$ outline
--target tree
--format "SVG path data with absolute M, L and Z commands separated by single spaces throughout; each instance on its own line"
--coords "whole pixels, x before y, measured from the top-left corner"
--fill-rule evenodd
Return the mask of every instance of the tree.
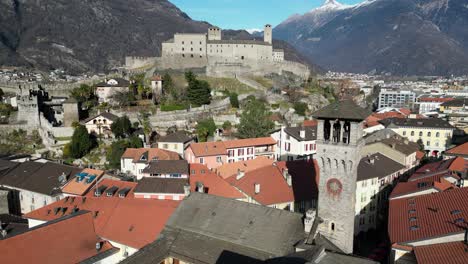
M 89 108 L 97 104 L 97 99 L 95 95 L 95 88 L 94 86 L 90 86 L 86 84 L 81 84 L 80 86 L 73 89 L 70 93 L 71 97 L 75 98 L 78 102 Z
M 232 127 L 232 123 L 229 121 L 225 121 L 222 126 L 223 130 L 230 130 Z
M 133 93 L 129 91 L 119 92 L 121 91 L 117 92 L 113 95 L 113 99 L 118 105 L 122 107 L 129 106 L 134 102 L 136 101 L 136 99 Z
M 96 138 L 89 134 L 86 128 L 82 125 L 80 125 L 75 129 L 69 146 L 70 156 L 73 158 L 80 158 L 84 156 L 90 152 L 97 144 Z
M 0 101 L 2 101 L 4 96 L 4 93 L 2 89 L 0 89 Z
M 417 143 L 419 147 L 419 150 L 424 152 L 425 150 L 425 146 L 422 140 L 423 139 L 419 139 L 418 138 Z
M 216 124 L 215 124 L 213 119 L 211 118 L 207 119 L 206 119 L 199 121 L 196 127 L 196 131 L 200 142 L 206 142 L 209 136 L 212 136 L 216 130 Z
M 238 126 L 238 137 L 243 138 L 254 138 L 268 136 L 274 126 L 273 122 L 270 118 L 271 113 L 267 109 L 265 103 L 255 99 L 248 101 L 242 114 L 240 119 L 240 123 Z
M 308 111 L 308 107 L 306 103 L 300 102 L 296 102 L 294 105 L 294 109 L 297 114 L 303 116 L 305 116 L 307 111 Z
M 192 72 L 188 72 L 184 74 L 187 82 L 188 82 L 187 97 L 187 98 L 192 105 L 196 106 L 200 106 L 205 104 L 209 104 L 211 101 L 211 89 L 209 83 L 205 81 L 199 80 L 196 79 L 196 74 L 195 76 Z
M 127 116 L 122 116 L 124 117 L 120 117 L 112 123 L 111 128 L 112 131 L 117 138 L 124 138 L 131 135 L 132 133 L 132 126 L 131 122 Z
M 229 94 L 229 96 L 231 107 L 235 108 L 239 108 L 239 105 L 238 94 L 234 92 L 233 92 Z
M 141 139 L 137 136 L 136 135 L 132 135 L 128 140 L 128 147 L 131 148 L 141 148 L 143 147 L 143 143 Z
M 123 154 L 128 146 L 128 142 L 124 140 L 120 140 L 112 143 L 109 151 L 108 151 L 106 156 L 108 163 L 111 168 L 118 169 L 121 167 L 120 161 Z

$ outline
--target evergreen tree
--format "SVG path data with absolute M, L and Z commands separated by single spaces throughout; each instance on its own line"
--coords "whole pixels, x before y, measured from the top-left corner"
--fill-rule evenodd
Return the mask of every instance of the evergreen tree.
M 111 168 L 118 169 L 121 167 L 121 162 L 120 164 L 121 157 L 125 151 L 128 146 L 128 145 L 127 141 L 123 140 L 122 140 L 117 141 L 112 143 L 109 151 L 108 151 L 106 156 L 108 163 Z
M 208 138 L 208 137 L 213 135 L 216 129 L 216 126 L 213 119 L 212 118 L 208 118 L 210 119 L 207 119 L 199 121 L 196 127 L 196 131 L 200 142 L 206 142 Z
M 79 126 L 75 128 L 69 147 L 70 156 L 73 158 L 80 158 L 84 156 L 90 152 L 97 144 L 96 138 L 89 134 L 86 128 L 82 125 Z
M 132 126 L 131 122 L 127 116 L 122 116 L 124 117 L 119 117 L 117 120 L 112 123 L 111 128 L 112 131 L 117 138 L 123 138 L 128 136 L 132 134 Z
M 264 137 L 269 135 L 274 126 L 274 122 L 269 119 L 271 114 L 267 109 L 265 103 L 255 99 L 248 101 L 242 114 L 240 119 L 240 123 L 238 126 L 238 136 L 241 138 L 251 138 Z
M 187 72 L 185 75 L 186 81 L 188 82 L 187 97 L 190 103 L 194 106 L 200 106 L 205 104 L 209 104 L 211 101 L 211 89 L 209 83 L 205 81 L 199 80 L 196 77 L 192 72 Z
M 239 108 L 239 105 L 238 94 L 234 92 L 231 92 L 229 96 L 231 107 L 235 108 Z

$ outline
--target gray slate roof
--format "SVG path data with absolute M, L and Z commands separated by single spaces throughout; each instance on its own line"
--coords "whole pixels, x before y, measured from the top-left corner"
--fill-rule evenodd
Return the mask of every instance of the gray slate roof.
M 178 131 L 171 134 L 162 137 L 157 141 L 161 142 L 180 143 L 185 143 L 191 141 L 193 138 L 187 135 L 186 132 L 182 131 Z
M 376 131 L 371 134 L 367 135 L 364 138 L 365 143 L 368 144 L 380 141 L 383 139 L 393 137 L 399 137 L 399 135 L 391 129 L 387 128 L 384 129 Z
M 120 117 L 109 112 L 103 112 L 99 114 L 88 118 L 81 122 L 85 123 L 89 122 L 89 121 L 94 119 L 100 116 L 101 116 L 112 121 L 115 121 Z
M 134 190 L 135 193 L 156 193 L 179 194 L 184 194 L 184 186 L 188 184 L 188 179 L 170 178 L 149 177 L 145 177 L 140 180 Z
M 389 175 L 405 168 L 403 165 L 379 153 L 375 153 L 367 157 L 362 158 L 358 166 L 358 174 L 357 179 L 358 181 L 365 180 L 373 178 L 378 177 L 379 179 Z M 370 160 L 374 160 L 374 164 L 371 163 Z
M 406 118 L 408 119 L 396 118 L 388 118 L 390 119 L 385 119 L 380 121 L 384 126 L 389 128 L 396 127 L 414 127 L 429 128 L 452 129 L 456 129 L 446 121 L 438 118 L 416 119 Z
M 468 98 L 460 98 L 450 101 L 445 102 L 440 106 L 449 107 L 461 107 L 465 105 L 468 105 Z
M 337 101 L 315 112 L 312 116 L 318 119 L 341 119 L 358 120 L 360 121 L 365 119 L 372 113 L 367 110 L 358 106 L 351 100 L 345 100 L 343 101 Z
M 258 261 L 290 254 L 295 251 L 294 245 L 305 237 L 302 221 L 302 215 L 290 212 L 206 194 L 196 193 L 191 193 L 179 206 L 166 224 L 165 228 L 157 240 L 130 257 L 122 263 L 156 263 L 168 256 L 178 257 L 191 263 L 261 263 Z
M 48 162 L 44 163 L 28 161 L 23 163 L 22 163 L 9 171 L 0 178 L 0 185 L 27 190 L 30 191 L 53 196 L 62 192 L 60 189 L 61 185 L 58 179 L 64 172 L 69 180 L 71 176 L 83 170 L 82 169 L 70 166 Z
M 317 128 L 316 126 L 310 127 L 312 126 L 306 126 L 304 127 L 286 127 L 284 130 L 288 135 L 294 138 L 298 141 L 309 141 L 316 140 L 317 138 Z M 301 130 L 305 130 L 305 137 L 303 138 L 300 137 L 300 132 Z
M 409 155 L 418 151 L 419 151 L 419 145 L 406 139 L 405 140 L 401 140 L 397 138 L 393 137 L 391 138 L 386 138 L 380 141 L 382 143 L 388 146 L 393 148 L 398 151 L 406 155 Z
M 189 166 L 187 161 L 185 160 L 158 160 L 156 161 L 151 161 L 148 165 L 148 166 L 143 169 L 143 173 L 156 174 L 189 174 Z

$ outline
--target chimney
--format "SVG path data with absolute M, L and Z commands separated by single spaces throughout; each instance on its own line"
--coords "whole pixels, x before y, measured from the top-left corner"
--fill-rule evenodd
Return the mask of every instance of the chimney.
M 190 185 L 186 184 L 185 186 L 184 184 L 184 195 L 187 196 L 190 194 Z
M 287 180 L 287 176 L 289 175 L 289 172 L 287 168 L 283 168 L 282 170 L 282 174 L 285 180 L 286 178 Z
M 204 184 L 201 182 L 196 182 L 196 191 L 200 193 L 204 193 Z
M 259 194 L 260 192 L 260 184 L 256 183 L 254 184 L 255 194 Z
M 236 180 L 240 180 L 241 178 L 245 176 L 245 172 L 240 170 L 241 169 L 238 169 L 237 176 L 236 175 Z
M 391 145 L 392 149 L 395 149 L 396 145 L 397 144 L 393 143 Z
M 286 177 L 286 181 L 289 187 L 293 186 L 292 185 L 292 179 L 291 175 L 288 174 Z
M 305 137 L 305 133 L 306 135 L 305 130 L 303 127 L 302 127 L 300 131 L 300 136 L 303 140 Z

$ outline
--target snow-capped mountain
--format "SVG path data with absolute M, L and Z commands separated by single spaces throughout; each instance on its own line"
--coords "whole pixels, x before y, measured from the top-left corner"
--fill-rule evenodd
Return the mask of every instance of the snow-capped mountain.
M 372 71 L 405 75 L 463 74 L 468 72 L 468 15 L 467 0 L 369 0 L 353 5 L 345 5 L 333 0 L 326 0 L 323 5 L 302 14 L 296 14 L 290 17 L 275 28 L 274 33 L 275 37 L 288 41 L 300 51 L 324 68 L 333 70 L 366 73 Z

